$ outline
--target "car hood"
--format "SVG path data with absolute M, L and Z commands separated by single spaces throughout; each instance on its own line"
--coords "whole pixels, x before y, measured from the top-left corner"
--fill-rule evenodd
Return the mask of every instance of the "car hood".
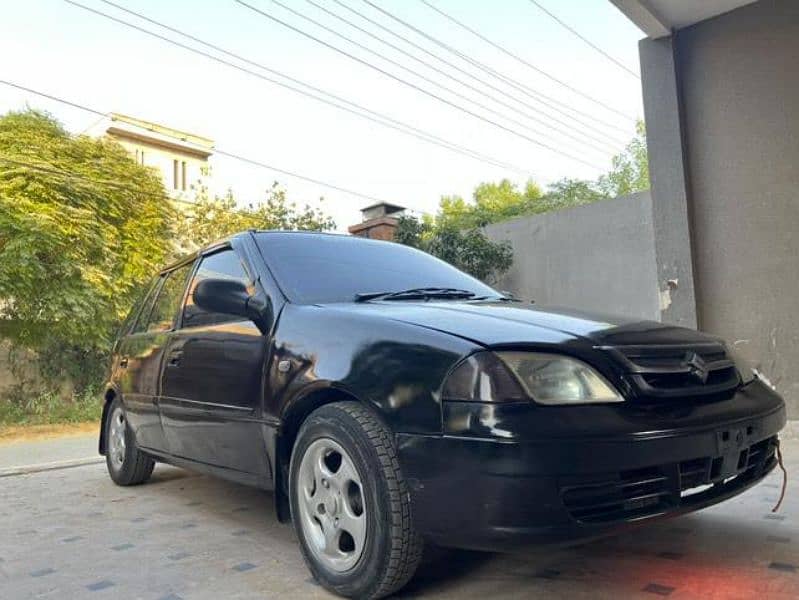
M 519 303 L 497 302 L 425 301 L 377 301 L 358 304 L 336 304 L 336 308 L 349 312 L 379 314 L 389 319 L 445 332 L 487 346 L 513 345 L 529 343 L 538 344 L 559 344 L 582 339 L 598 345 L 689 344 L 713 341 L 718 339 L 693 330 L 651 321 L 614 316 L 556 307 L 542 307 Z

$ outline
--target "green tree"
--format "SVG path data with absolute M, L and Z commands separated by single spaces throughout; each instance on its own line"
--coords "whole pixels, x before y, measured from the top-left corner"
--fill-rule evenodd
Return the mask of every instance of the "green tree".
M 521 190 L 507 178 L 497 183 L 487 182 L 479 184 L 474 190 L 472 201 L 468 202 L 459 196 L 443 197 L 440 201 L 436 220 L 439 225 L 463 229 L 484 226 L 491 223 L 507 220 L 530 212 L 530 208 L 543 196 L 539 186 L 530 179 Z
M 612 168 L 594 181 L 570 178 L 565 178 L 550 184 L 545 193 L 533 180 L 528 180 L 522 190 L 510 180 L 480 183 L 474 190 L 472 199 L 468 201 L 459 196 L 445 196 L 441 198 L 438 211 L 434 218 L 437 227 L 446 226 L 464 230 L 527 215 L 542 213 L 585 204 L 649 189 L 649 176 L 645 126 L 643 120 L 636 123 L 636 134 L 622 152 L 612 158 Z
M 547 193 L 540 204 L 538 212 L 545 212 L 595 202 L 609 197 L 603 192 L 595 182 L 579 179 L 565 178 L 549 185 Z
M 405 215 L 400 217 L 395 236 L 395 241 L 423 250 L 488 283 L 494 283 L 500 275 L 509 269 L 512 263 L 512 250 L 508 242 L 491 242 L 479 228 L 460 229 L 448 223 L 437 223 L 431 219 L 419 219 L 413 216 Z
M 285 190 L 276 182 L 267 190 L 265 201 L 240 207 L 230 190 L 222 197 L 210 197 L 207 188 L 199 186 L 194 202 L 183 206 L 177 219 L 176 236 L 184 249 L 193 249 L 239 231 L 250 229 L 314 230 L 321 231 L 333 229 L 335 225 L 334 221 L 320 210 L 306 205 L 301 208 L 287 200 Z
M 636 135 L 620 154 L 613 157 L 611 171 L 594 181 L 569 178 L 564 178 L 549 185 L 545 193 L 534 181 L 528 180 L 522 190 L 507 178 L 497 182 L 485 182 L 477 185 L 469 202 L 460 196 L 446 196 L 441 198 L 438 212 L 433 216 L 426 216 L 421 219 L 408 216 L 401 218 L 395 236 L 396 241 L 422 249 L 484 280 L 493 281 L 512 265 L 512 252 L 509 244 L 497 244 L 487 239 L 480 229 L 486 225 L 522 216 L 558 210 L 648 189 L 649 181 L 645 125 L 641 120 L 636 124 Z
M 597 185 L 607 197 L 615 197 L 649 189 L 650 185 L 647 145 L 645 123 L 640 119 L 636 124 L 636 135 L 620 154 L 613 157 L 611 170 L 605 175 L 599 178 Z
M 17 348 L 26 348 L 48 358 L 40 362 L 54 381 L 66 375 L 80 386 L 96 378 L 103 362 L 97 359 L 107 352 L 114 330 L 142 287 L 171 249 L 171 229 L 174 213 L 158 175 L 136 163 L 121 146 L 109 140 L 70 135 L 54 118 L 42 112 L 28 110 L 0 116 L 0 336 L 11 341 Z

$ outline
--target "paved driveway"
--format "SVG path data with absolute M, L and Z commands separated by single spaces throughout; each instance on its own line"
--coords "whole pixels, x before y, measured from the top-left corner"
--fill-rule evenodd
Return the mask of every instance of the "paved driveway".
M 291 527 L 277 524 L 269 494 L 159 464 L 150 483 L 134 488 L 118 488 L 109 481 L 103 464 L 0 478 L 0 600 L 31 598 L 217 599 L 224 598 L 320 598 L 329 596 L 311 580 L 303 563 Z M 459 552 L 448 554 L 424 567 L 406 590 L 404 597 L 429 596 L 435 598 L 657 598 L 798 598 L 799 590 L 799 441 L 785 444 L 791 478 L 787 500 L 778 516 L 769 512 L 780 490 L 778 474 L 738 498 L 699 513 L 642 529 L 637 533 L 565 549 L 544 549 L 534 553 L 512 556 Z

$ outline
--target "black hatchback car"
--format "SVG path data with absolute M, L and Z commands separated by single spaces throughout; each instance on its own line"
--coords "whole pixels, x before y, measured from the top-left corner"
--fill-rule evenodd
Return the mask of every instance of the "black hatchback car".
M 219 242 L 163 270 L 131 313 L 115 346 L 99 444 L 112 479 L 121 486 L 143 483 L 160 460 L 274 491 L 279 519 L 293 521 L 306 562 L 318 581 L 339 595 L 378 598 L 400 589 L 415 572 L 425 540 L 443 546 L 497 550 L 601 535 L 647 521 L 695 510 L 731 497 L 762 479 L 777 464 L 778 434 L 786 419 L 783 400 L 732 356 L 722 340 L 698 332 L 654 322 L 538 308 L 514 300 L 429 255 L 402 245 L 329 234 L 249 231 Z

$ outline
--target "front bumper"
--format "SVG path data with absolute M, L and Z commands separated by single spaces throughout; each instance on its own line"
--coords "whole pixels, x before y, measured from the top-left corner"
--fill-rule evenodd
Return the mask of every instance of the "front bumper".
M 779 396 L 757 381 L 726 400 L 680 407 L 546 407 L 444 403 L 444 436 L 398 434 L 399 459 L 410 488 L 415 522 L 422 535 L 438 545 L 487 550 L 510 550 L 539 543 L 568 541 L 613 533 L 650 520 L 686 513 L 724 500 L 754 485 L 776 466 L 777 432 L 785 425 L 785 407 Z

